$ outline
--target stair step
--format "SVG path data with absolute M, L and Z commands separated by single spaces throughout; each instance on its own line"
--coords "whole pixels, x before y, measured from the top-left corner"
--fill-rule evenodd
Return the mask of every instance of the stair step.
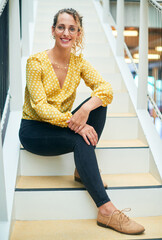
M 123 113 L 116 113 L 108 112 L 107 116 L 110 118 L 112 117 L 112 118 L 116 117 L 114 118 L 125 118 L 129 117 L 129 118 L 133 117 L 133 118 L 137 116 L 136 113 L 131 113 L 127 112 Z
M 68 189 L 84 188 L 84 185 L 78 182 L 74 181 L 74 177 L 72 176 L 19 176 L 17 181 L 16 190 L 21 189 L 46 189 L 47 191 L 50 189 L 57 189 L 55 188 L 63 189 L 67 188 Z M 106 174 L 102 175 L 104 182 L 108 184 L 108 188 L 114 188 L 118 187 L 123 188 L 128 187 L 159 186 L 162 184 L 154 178 L 150 173 L 136 173 L 134 174 Z
M 105 240 L 112 239 L 110 240 L 122 239 L 126 240 L 127 239 L 157 239 L 162 239 L 162 216 L 155 217 L 148 217 L 132 218 L 136 221 L 141 224 L 145 227 L 145 232 L 141 235 L 127 235 L 119 233 L 108 228 L 103 228 L 96 225 L 96 219 L 80 220 L 64 220 L 42 221 L 16 221 L 10 240 L 54 240 L 96 240 Z
M 114 95 L 112 103 L 109 105 L 108 106 L 108 111 L 110 112 L 117 113 L 130 112 L 134 112 L 134 109 L 129 96 L 128 92 L 123 92 L 117 91 L 112 95 Z M 73 109 L 74 109 L 86 99 L 89 97 L 90 97 L 91 91 L 92 90 L 87 88 L 87 91 L 81 92 L 78 91 L 76 97 L 76 98 L 73 105 Z
M 125 147 L 123 147 L 124 144 L 122 140 L 117 142 L 117 143 L 110 147 L 109 145 L 103 145 L 96 149 L 96 154 L 99 166 L 103 174 L 112 174 L 133 173 L 148 172 L 150 163 L 150 151 L 148 146 L 132 147 L 128 147 L 128 143 L 127 145 L 125 141 Z M 51 156 L 49 157 L 36 155 L 31 153 L 27 151 L 21 147 L 20 154 L 20 161 L 19 174 L 27 176 L 51 176 L 56 175 L 54 176 L 67 175 L 72 175 L 74 171 L 74 158 L 73 153 L 64 154 L 59 156 Z M 122 145 L 122 147 L 118 147 L 120 142 L 120 146 Z
M 148 144 L 144 143 L 142 140 L 138 139 L 127 139 L 125 140 L 103 140 L 99 141 L 98 145 L 97 143 L 97 148 L 148 148 Z

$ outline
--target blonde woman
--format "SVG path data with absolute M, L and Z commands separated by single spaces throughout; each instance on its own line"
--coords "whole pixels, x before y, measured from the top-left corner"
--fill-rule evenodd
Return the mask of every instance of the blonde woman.
M 82 182 L 91 196 L 98 208 L 98 213 L 97 224 L 104 227 L 109 227 L 123 233 L 132 234 L 138 234 L 144 231 L 143 226 L 131 220 L 114 206 L 107 194 L 99 172 L 95 151 L 95 147 L 99 139 L 105 124 L 107 105 L 111 103 L 113 96 L 111 85 L 103 79 L 99 73 L 92 67 L 90 63 L 83 58 L 82 54 L 76 55 L 78 49 L 82 49 L 84 33 L 82 23 L 82 18 L 75 9 L 61 9 L 55 16 L 52 28 L 52 34 L 55 39 L 55 44 L 53 48 L 30 56 L 27 62 L 26 85 L 22 119 L 19 133 L 20 141 L 26 150 L 39 155 L 50 156 L 54 156 L 71 152 L 74 152 L 74 157 L 76 169 L 74 176 L 76 181 Z M 84 83 L 92 89 L 92 95 L 72 112 L 71 111 L 76 94 L 76 90 L 80 82 L 81 78 L 86 82 Z

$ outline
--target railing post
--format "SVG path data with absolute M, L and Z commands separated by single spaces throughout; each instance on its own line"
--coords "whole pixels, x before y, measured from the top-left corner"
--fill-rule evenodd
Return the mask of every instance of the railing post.
M 118 56 L 120 56 L 124 57 L 124 0 L 117 0 L 117 35 L 116 48 L 116 52 Z
M 23 100 L 22 95 L 21 71 L 21 55 L 20 36 L 20 26 L 19 7 L 19 0 L 10 0 L 9 3 L 9 52 L 10 80 L 10 88 L 11 100 L 11 104 L 10 106 L 12 111 L 18 111 L 22 109 L 22 104 Z
M 138 79 L 137 106 L 138 109 L 147 109 L 147 91 L 148 71 L 148 0 L 141 0 L 140 3 L 140 23 L 139 42 L 139 70 Z
M 2 142 L 1 135 L 1 127 L 0 128 L 0 221 L 6 221 L 8 220 L 7 209 L 6 193 L 5 180 L 4 173 L 3 156 Z M 0 121 L 0 126 L 1 126 L 1 122 Z
M 110 10 L 110 0 L 103 0 L 103 20 L 104 22 L 108 22 L 108 18 Z

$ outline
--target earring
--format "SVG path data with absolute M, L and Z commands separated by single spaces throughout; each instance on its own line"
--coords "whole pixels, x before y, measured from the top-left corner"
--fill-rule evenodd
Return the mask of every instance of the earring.
M 52 36 L 54 40 L 55 38 L 54 34 L 53 36 Z

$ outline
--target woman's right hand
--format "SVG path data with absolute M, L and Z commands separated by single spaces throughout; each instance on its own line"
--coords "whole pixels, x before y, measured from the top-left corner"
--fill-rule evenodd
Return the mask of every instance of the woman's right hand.
M 87 124 L 83 127 L 84 128 L 77 133 L 80 134 L 88 145 L 90 145 L 90 143 L 94 146 L 97 144 L 98 140 L 98 136 L 94 128 L 91 126 Z

